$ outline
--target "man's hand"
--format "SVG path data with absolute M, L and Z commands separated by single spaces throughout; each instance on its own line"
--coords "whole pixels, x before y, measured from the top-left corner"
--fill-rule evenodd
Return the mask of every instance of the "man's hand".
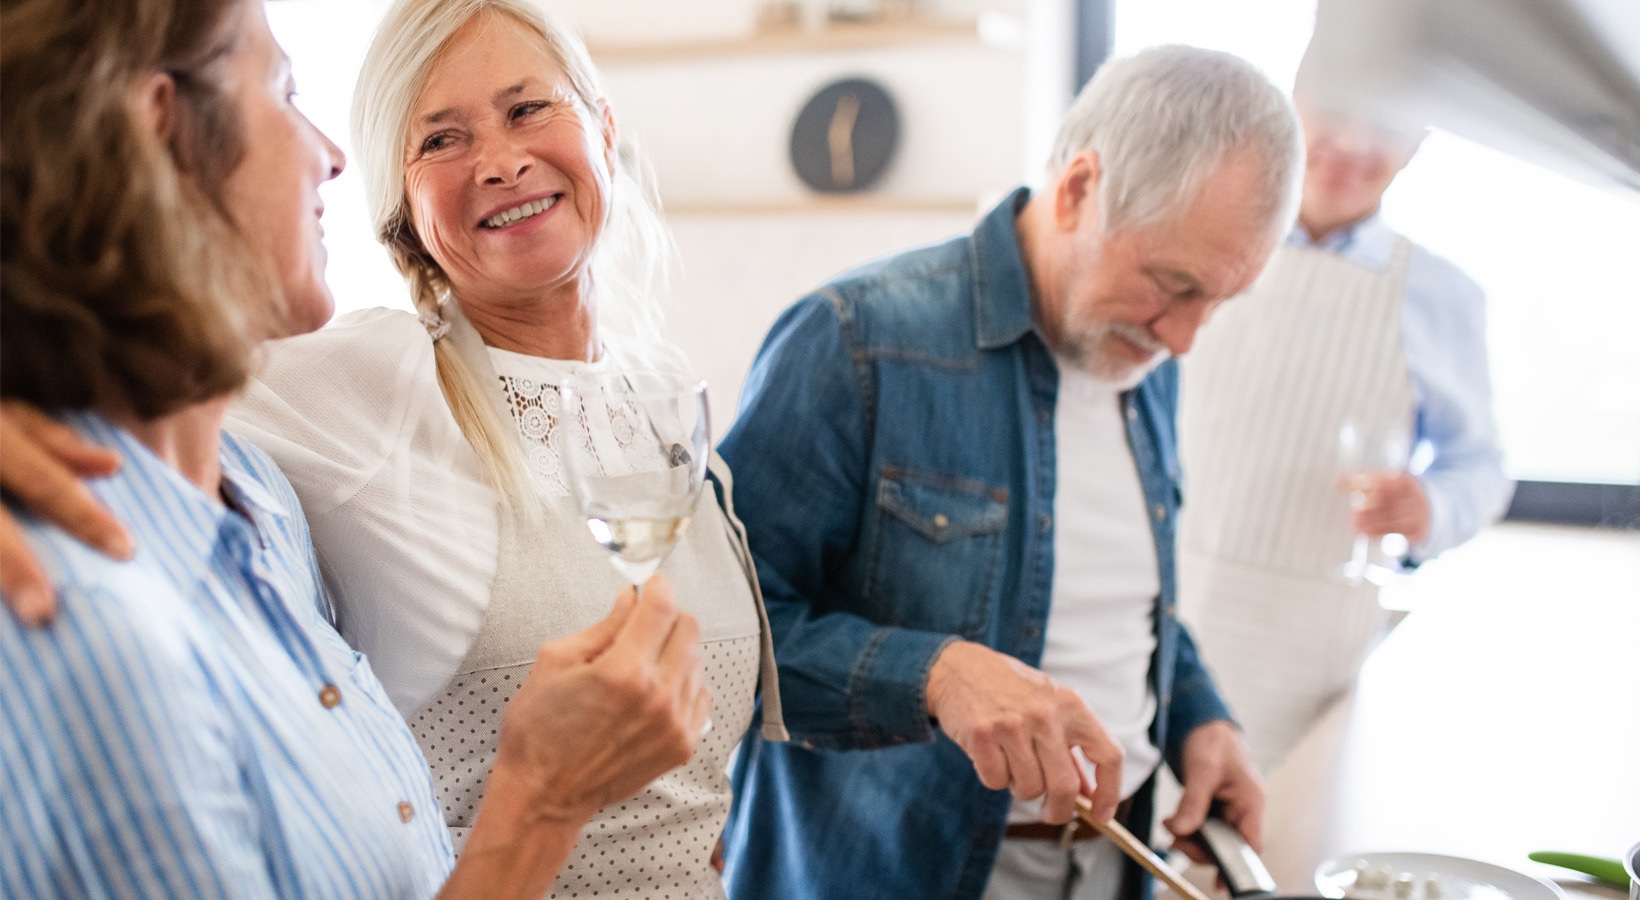
M 1388 534 L 1402 534 L 1413 544 L 1423 540 L 1430 526 L 1431 511 L 1427 495 L 1420 481 L 1409 473 L 1373 474 L 1354 476 L 1350 482 L 1361 501 L 1353 508 L 1352 525 L 1356 533 L 1377 536 Z
M 81 479 L 111 475 L 119 469 L 119 456 L 111 450 L 83 441 L 75 432 L 25 404 L 9 401 L 0 404 L 0 487 L 24 507 L 115 559 L 128 559 L 133 551 L 131 538 L 109 512 L 93 499 Z M 0 593 L 19 619 L 28 624 L 43 624 L 55 614 L 55 602 L 49 581 L 23 538 L 21 529 L 8 511 L 0 507 Z
M 1076 796 L 1087 792 L 1097 821 L 1109 821 L 1118 805 L 1123 753 L 1076 693 L 1017 660 L 976 643 L 961 641 L 948 645 L 936 659 L 930 673 L 927 690 L 929 714 L 970 757 L 982 783 L 991 790 L 1011 789 L 1015 796 L 1027 800 L 1043 797 L 1043 820 L 1051 824 L 1067 823 L 1074 813 Z M 1090 792 L 1072 749 L 1077 747 L 1094 768 L 1094 786 Z
M 1220 805 L 1220 813 L 1226 822 L 1236 828 L 1256 852 L 1262 849 L 1262 817 L 1265 804 L 1264 787 L 1250 760 L 1241 733 L 1231 722 L 1216 720 L 1199 726 L 1185 738 L 1182 755 L 1182 795 L 1176 813 L 1163 823 L 1175 838 L 1186 838 L 1197 832 L 1216 800 Z M 1194 862 L 1210 864 L 1211 860 L 1191 841 L 1178 844 Z

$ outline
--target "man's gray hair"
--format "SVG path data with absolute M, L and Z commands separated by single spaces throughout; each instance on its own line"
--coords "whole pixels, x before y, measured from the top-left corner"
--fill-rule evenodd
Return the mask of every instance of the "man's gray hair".
M 1207 177 L 1233 156 L 1248 150 L 1262 163 L 1266 188 L 1260 210 L 1273 230 L 1289 227 L 1296 213 L 1302 178 L 1304 152 L 1301 128 L 1290 98 L 1247 61 L 1226 53 L 1187 46 L 1162 46 L 1106 62 L 1076 97 L 1056 139 L 1050 160 L 1049 173 L 1056 176 L 1078 153 L 1093 151 L 1100 161 L 1099 205 L 1106 233 L 1170 218 L 1190 204 Z

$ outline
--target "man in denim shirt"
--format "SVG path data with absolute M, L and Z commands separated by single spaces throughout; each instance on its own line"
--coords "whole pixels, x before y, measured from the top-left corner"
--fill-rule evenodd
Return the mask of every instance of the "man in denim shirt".
M 1173 46 L 1106 65 L 1077 99 L 1058 138 L 1044 187 L 1013 192 L 967 236 L 876 262 L 841 276 L 785 312 L 752 367 L 737 423 L 723 442 L 770 613 L 792 745 L 747 736 L 734 772 L 736 803 L 727 832 L 729 892 L 737 899 L 1143 897 L 1150 883 L 1107 842 L 1064 827 L 1081 795 L 1101 822 L 1118 814 L 1139 835 L 1151 831 L 1153 772 L 1164 757 L 1186 787 L 1169 829 L 1191 834 L 1214 802 L 1257 845 L 1264 797 L 1229 713 L 1175 614 L 1172 547 L 1179 495 L 1174 436 L 1176 365 L 1215 305 L 1247 288 L 1292 221 L 1302 149 L 1290 101 L 1245 62 L 1211 51 Z

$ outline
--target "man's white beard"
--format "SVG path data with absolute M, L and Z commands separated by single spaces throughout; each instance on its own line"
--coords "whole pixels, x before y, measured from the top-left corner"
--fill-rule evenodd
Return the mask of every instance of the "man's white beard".
M 1170 354 L 1144 329 L 1130 324 L 1117 322 L 1084 324 L 1066 320 L 1063 332 L 1066 338 L 1062 354 L 1065 360 L 1094 379 L 1122 391 L 1133 388 L 1143 381 L 1153 369 L 1167 359 Z M 1134 363 L 1107 350 L 1103 345 L 1111 334 L 1115 334 L 1138 346 L 1155 350 L 1155 354 L 1148 363 Z

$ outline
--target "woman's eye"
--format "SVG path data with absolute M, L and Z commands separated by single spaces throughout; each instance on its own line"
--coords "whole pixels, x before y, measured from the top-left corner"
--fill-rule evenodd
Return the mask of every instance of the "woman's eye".
M 429 136 L 421 144 L 420 149 L 422 153 L 434 152 L 448 146 L 450 142 L 450 136 L 446 134 L 441 133 Z
M 544 101 L 531 101 L 516 105 L 511 111 L 511 118 L 515 120 L 524 118 L 545 108 L 550 104 Z

